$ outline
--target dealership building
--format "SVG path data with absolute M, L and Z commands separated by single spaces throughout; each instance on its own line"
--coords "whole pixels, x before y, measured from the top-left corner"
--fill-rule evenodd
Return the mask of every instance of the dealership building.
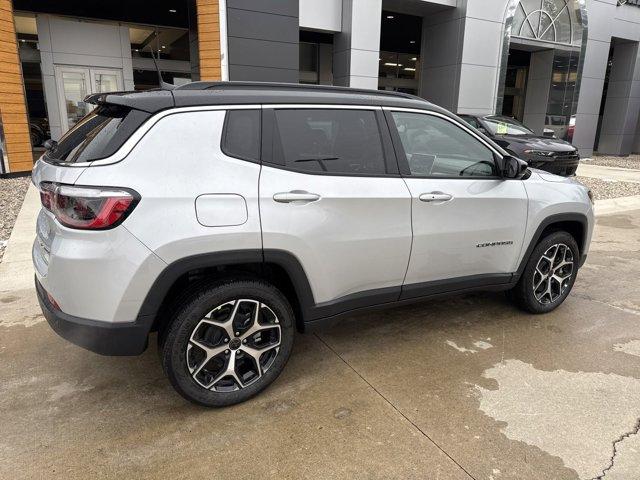
M 554 135 L 572 142 L 584 157 L 599 154 L 623 155 L 640 152 L 640 0 L 157 0 L 113 0 L 109 2 L 13 0 L 0 0 L 0 173 L 29 171 L 48 138 L 58 139 L 93 107 L 82 100 L 87 94 L 119 90 L 143 90 L 159 87 L 153 54 L 166 81 L 178 85 L 197 80 L 274 81 L 392 90 L 415 94 L 457 113 L 500 114 L 516 118 L 540 134 Z

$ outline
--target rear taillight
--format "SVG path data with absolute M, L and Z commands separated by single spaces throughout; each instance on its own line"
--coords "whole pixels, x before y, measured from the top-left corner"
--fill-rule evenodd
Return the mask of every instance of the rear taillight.
M 44 208 L 52 212 L 58 222 L 67 227 L 76 229 L 99 230 L 113 228 L 123 221 L 133 209 L 139 200 L 139 196 L 132 190 L 106 187 L 95 187 L 63 185 L 50 182 L 43 182 L 40 186 L 41 201 Z

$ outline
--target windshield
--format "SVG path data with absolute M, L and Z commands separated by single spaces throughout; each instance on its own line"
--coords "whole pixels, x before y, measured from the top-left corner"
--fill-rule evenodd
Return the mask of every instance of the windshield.
M 483 117 L 482 120 L 492 135 L 535 135 L 534 132 L 515 120 L 507 117 L 493 116 Z

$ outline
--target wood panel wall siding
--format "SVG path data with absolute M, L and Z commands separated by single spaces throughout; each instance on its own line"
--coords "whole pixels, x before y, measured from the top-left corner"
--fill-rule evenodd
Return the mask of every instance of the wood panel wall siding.
M 33 166 L 32 146 L 31 146 L 23 80 L 19 55 L 11 0 L 0 0 L 0 115 L 3 126 L 10 172 L 29 171 Z
M 219 0 L 196 0 L 198 33 L 198 40 L 200 67 L 200 80 L 217 81 L 221 80 L 221 62 L 220 33 Z

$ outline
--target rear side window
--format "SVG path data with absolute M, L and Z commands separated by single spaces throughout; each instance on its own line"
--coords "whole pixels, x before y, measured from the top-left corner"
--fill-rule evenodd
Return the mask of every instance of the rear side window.
M 150 115 L 149 113 L 115 106 L 103 106 L 95 109 L 82 119 L 60 139 L 57 145 L 46 153 L 47 160 L 53 163 L 76 163 L 93 161 L 107 157 L 115 153 L 118 149 L 140 126 Z
M 221 148 L 224 153 L 229 156 L 255 162 L 259 162 L 260 158 L 261 133 L 260 126 L 260 111 L 255 109 L 253 110 L 229 110 L 226 115 Z
M 376 175 L 386 173 L 381 136 L 374 111 L 368 110 L 344 109 L 277 109 L 275 113 L 275 120 L 273 154 L 275 161 L 297 171 L 336 174 L 351 174 Z

